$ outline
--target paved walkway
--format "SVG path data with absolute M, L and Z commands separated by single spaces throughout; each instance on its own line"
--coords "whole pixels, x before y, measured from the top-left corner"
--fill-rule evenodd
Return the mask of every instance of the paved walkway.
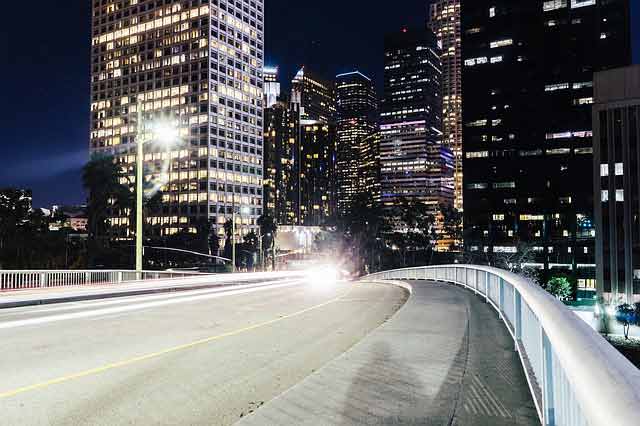
M 473 293 L 447 284 L 428 282 L 412 282 L 413 294 L 402 309 L 389 320 L 348 351 L 309 376 L 301 382 L 239 422 L 240 426 L 259 425 L 346 425 L 354 424 L 487 425 L 540 425 L 518 357 L 509 334 L 495 312 Z

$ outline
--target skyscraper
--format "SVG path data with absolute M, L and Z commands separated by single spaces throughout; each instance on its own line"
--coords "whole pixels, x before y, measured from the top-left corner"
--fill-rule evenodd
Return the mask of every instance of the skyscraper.
M 268 108 L 275 104 L 280 96 L 281 92 L 281 85 L 278 78 L 279 76 L 279 71 L 278 67 L 265 67 L 263 75 L 264 81 L 264 85 L 265 103 L 264 108 Z
M 292 81 L 291 96 L 291 102 L 300 105 L 300 109 L 301 119 L 320 120 L 320 121 L 329 122 L 335 120 L 335 95 L 333 85 L 327 81 L 321 78 L 314 73 L 304 67 L 302 67 L 297 73 Z
M 307 226 L 321 226 L 334 225 L 336 210 L 336 182 L 335 175 L 336 171 L 335 126 L 333 122 L 305 119 L 300 122 L 301 169 L 299 182 L 300 188 L 300 214 L 299 224 Z
M 459 210 L 463 210 L 463 197 L 462 142 L 462 86 L 461 77 L 462 73 L 461 12 L 461 0 L 438 0 L 430 5 L 430 19 L 427 25 L 435 34 L 441 45 L 442 79 L 443 125 L 443 143 L 451 148 L 455 158 L 454 201 L 454 207 Z
M 184 229 L 195 230 L 195 221 L 213 218 L 221 235 L 225 221 L 231 217 L 234 208 L 245 213 L 237 217 L 239 231 L 243 234 L 256 227 L 256 219 L 262 214 L 263 50 L 263 0 L 240 0 L 228 3 L 209 0 L 179 1 L 139 1 L 133 2 L 94 0 L 92 16 L 91 79 L 91 124 L 90 149 L 92 153 L 114 154 L 132 176 L 137 142 L 145 141 L 145 166 L 147 179 L 155 176 L 162 192 L 163 208 L 160 217 L 145 218 L 168 234 Z M 158 146 L 155 133 L 158 125 L 175 127 L 180 138 L 171 146 Z M 139 112 L 143 122 L 137 121 Z
M 299 126 L 299 116 L 290 106 L 288 99 L 280 94 L 280 85 L 275 67 L 265 71 L 265 80 L 264 93 L 266 105 L 264 109 L 264 207 L 265 213 L 273 217 L 278 224 L 285 225 L 298 224 L 298 179 L 300 162 L 296 161 L 298 156 Z
M 356 194 L 369 194 L 374 202 L 379 200 L 379 139 L 375 135 L 377 131 L 377 101 L 373 82 L 365 75 L 357 71 L 336 75 L 337 131 L 337 176 L 338 210 L 341 215 L 346 214 L 349 210 Z
M 581 287 L 593 286 L 594 256 L 592 165 L 592 134 L 593 72 L 627 64 L 630 60 L 628 0 L 597 1 L 593 0 L 499 1 L 480 0 L 465 3 L 462 21 L 464 62 L 463 71 L 463 97 L 464 205 L 465 245 L 467 249 L 494 257 L 502 253 L 534 252 L 535 258 L 526 261 L 542 269 L 547 277 L 553 272 L 575 274 Z
M 396 206 L 401 198 L 426 203 L 435 214 L 440 203 L 453 203 L 453 163 L 446 167 L 433 167 L 443 161 L 451 161 L 451 155 L 442 155 L 442 116 L 440 51 L 436 37 L 430 30 L 405 30 L 385 36 L 385 56 L 384 97 L 380 122 L 381 139 L 380 146 L 382 203 L 386 207 Z M 449 174 L 448 179 L 443 179 L 443 172 Z
M 593 112 L 594 134 L 594 177 L 596 241 L 597 293 L 613 304 L 622 300 L 629 304 L 640 300 L 640 115 L 640 64 L 628 67 L 596 73 L 594 77 L 594 105 Z
M 297 169 L 297 195 L 296 200 L 298 225 L 311 225 L 318 226 L 333 223 L 336 215 L 335 179 L 336 144 L 335 137 L 335 94 L 333 85 L 304 67 L 297 72 L 292 82 L 291 95 L 291 110 L 297 115 L 298 127 L 295 162 Z

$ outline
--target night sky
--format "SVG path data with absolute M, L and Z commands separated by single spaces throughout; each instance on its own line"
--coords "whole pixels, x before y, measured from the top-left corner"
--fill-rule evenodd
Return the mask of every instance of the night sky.
M 69 0 L 59 1 L 37 0 L 3 4 L 4 23 L 0 28 L 0 76 L 3 88 L 0 100 L 0 187 L 13 186 L 33 188 L 35 206 L 82 202 L 86 199 L 81 186 L 80 170 L 88 157 L 90 0 Z M 338 73 L 358 69 L 374 78 L 380 87 L 382 72 L 382 37 L 385 32 L 394 31 L 404 26 L 423 26 L 427 16 L 427 0 L 402 0 L 394 3 L 397 7 L 388 7 L 388 0 L 328 0 L 312 2 L 285 0 L 266 0 L 266 65 L 280 65 L 283 81 L 289 81 L 297 69 L 304 64 L 329 78 Z M 640 25 L 634 25 L 634 63 L 640 63 Z M 632 22 L 640 22 L 640 0 L 632 0 Z

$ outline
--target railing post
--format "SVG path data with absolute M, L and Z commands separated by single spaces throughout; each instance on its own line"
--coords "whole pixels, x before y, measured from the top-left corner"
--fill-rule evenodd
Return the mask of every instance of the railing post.
M 474 276 L 475 274 L 474 283 L 474 291 L 476 295 L 478 294 L 478 290 L 479 274 L 479 270 L 477 269 L 475 269 Z
M 45 272 L 41 272 L 40 275 L 40 287 L 43 288 L 47 286 L 47 273 Z
M 502 277 L 499 277 L 499 298 L 498 296 L 499 304 L 499 315 L 501 319 L 503 319 L 504 301 L 504 281 Z
M 118 271 L 117 274 L 117 282 L 118 284 L 122 283 L 123 278 L 123 274 L 122 271 Z
M 546 334 L 541 327 L 542 364 L 542 372 L 543 414 L 543 421 L 545 426 L 555 426 L 555 411 L 554 402 L 553 379 L 553 357 L 551 345 Z
M 518 351 L 518 343 L 522 338 L 522 302 L 520 294 L 517 289 L 514 288 L 514 322 L 515 322 L 514 326 L 515 346 L 515 350 Z
M 489 285 L 489 271 L 485 272 L 485 300 L 488 304 L 489 302 L 489 291 L 488 293 Z

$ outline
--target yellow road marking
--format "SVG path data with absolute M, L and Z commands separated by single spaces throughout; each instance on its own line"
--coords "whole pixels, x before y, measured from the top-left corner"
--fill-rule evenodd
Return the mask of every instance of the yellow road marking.
M 130 365 L 136 363 L 155 358 L 171 353 L 180 351 L 215 341 L 223 338 L 237 335 L 242 333 L 260 328 L 294 317 L 299 316 L 308 312 L 328 305 L 336 302 L 343 298 L 350 293 L 352 288 L 351 288 L 339 296 L 326 302 L 286 315 L 271 320 L 218 335 L 202 339 L 189 343 L 173 347 L 160 351 L 105 365 L 95 368 L 64 376 L 39 383 L 22 387 L 12 390 L 0 393 L 0 399 L 7 398 L 31 391 L 45 388 L 50 386 L 101 373 L 110 370 Z

